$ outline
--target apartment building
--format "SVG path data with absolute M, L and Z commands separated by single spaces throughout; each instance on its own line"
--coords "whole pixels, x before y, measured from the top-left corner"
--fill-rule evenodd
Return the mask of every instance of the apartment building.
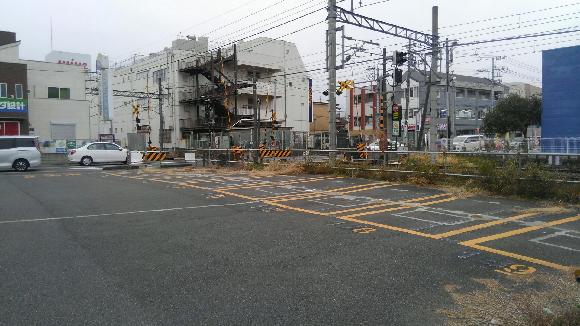
M 162 137 L 164 148 L 230 147 L 231 133 L 235 129 L 252 131 L 254 110 L 258 108 L 261 132 L 266 128 L 307 132 L 309 128 L 309 96 L 308 77 L 296 45 L 285 41 L 263 38 L 237 43 L 235 47 L 231 46 L 210 51 L 207 38 L 202 37 L 175 40 L 170 48 L 142 57 L 133 57 L 130 61 L 122 63 L 113 70 L 113 90 L 149 93 L 158 93 L 161 86 L 162 101 L 148 97 L 137 99 L 115 97 L 113 107 L 112 133 L 124 144 L 128 143 L 129 135 L 151 130 L 146 137 L 154 144 L 160 144 L 160 105 L 164 118 Z M 138 116 L 133 110 L 133 105 L 139 105 Z M 136 121 L 137 116 L 141 122 L 138 128 Z M 254 83 L 256 92 L 254 96 Z

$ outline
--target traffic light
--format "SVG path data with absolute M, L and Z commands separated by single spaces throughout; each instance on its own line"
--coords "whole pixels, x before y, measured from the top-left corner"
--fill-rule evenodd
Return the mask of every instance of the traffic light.
M 402 83 L 403 77 L 403 73 L 401 69 L 395 68 L 394 73 L 394 83 L 397 85 Z
M 393 60 L 396 66 L 400 66 L 404 64 L 408 60 L 407 57 L 408 53 L 406 52 L 404 52 L 394 51 L 393 58 Z

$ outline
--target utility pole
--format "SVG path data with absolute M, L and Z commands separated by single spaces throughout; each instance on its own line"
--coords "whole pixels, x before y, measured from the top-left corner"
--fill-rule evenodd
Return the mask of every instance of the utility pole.
M 433 152 L 436 151 L 436 142 L 438 137 L 437 122 L 437 100 L 436 93 L 438 90 L 438 76 L 436 75 L 438 70 L 438 6 L 432 6 L 432 31 L 433 41 L 431 45 L 431 66 L 430 68 L 431 82 L 436 84 L 437 87 L 430 86 L 430 127 L 429 150 Z
M 256 72 L 254 69 L 253 74 L 253 87 L 254 109 L 254 126 L 253 141 L 254 145 L 253 147 L 254 149 L 258 149 L 259 143 L 258 145 L 259 128 L 258 113 L 257 92 Z M 254 159 L 254 163 L 258 163 L 258 152 L 255 152 Z
M 407 145 L 407 148 L 410 148 L 409 144 L 408 119 L 409 115 L 410 103 L 409 104 L 410 98 L 410 89 L 411 67 L 411 52 L 412 44 L 411 40 L 409 40 L 408 49 L 407 71 L 406 86 L 407 90 L 405 94 L 406 104 L 404 115 L 405 123 L 406 126 L 405 131 L 405 141 Z M 416 125 L 415 123 L 415 127 L 416 129 Z
M 447 121 L 448 119 L 447 128 L 447 140 L 448 150 L 451 150 L 452 139 L 454 134 L 453 125 L 454 127 L 454 117 L 451 111 L 450 105 L 449 92 L 449 86 L 450 82 L 449 75 L 450 62 L 449 41 L 447 37 L 445 42 L 446 56 L 446 90 L 445 95 L 447 115 Z
M 287 84 L 286 65 L 286 41 L 283 41 L 284 46 L 283 47 L 284 73 L 283 77 L 284 83 L 284 127 L 287 127 Z M 284 136 L 284 131 L 283 134 Z
M 333 163 L 337 144 L 336 127 L 336 95 L 335 91 L 336 87 L 336 0 L 328 0 L 328 32 L 327 43 L 328 67 L 329 78 L 328 82 L 329 102 L 329 139 L 330 159 L 332 165 Z
M 161 76 L 159 79 L 158 77 L 159 107 L 160 124 L 159 131 L 159 139 L 160 151 L 164 151 L 164 143 L 163 139 L 164 131 L 164 120 L 162 104 L 163 100 L 162 99 L 162 87 L 161 80 L 162 82 Z
M 494 85 L 495 83 L 495 57 L 492 57 L 491 60 L 492 60 L 491 79 L 491 96 L 492 110 L 495 106 Z
M 237 118 L 238 114 L 238 91 L 237 87 L 238 81 L 238 69 L 237 71 L 238 66 L 237 47 L 236 43 L 233 45 L 234 57 L 234 113 L 235 119 Z
M 383 163 L 386 168 L 388 161 L 387 154 L 388 156 L 388 131 L 387 127 L 388 123 L 387 97 L 388 92 L 387 91 L 386 75 L 387 73 L 387 59 L 386 48 L 383 48 L 382 73 L 383 73 L 381 81 L 382 100 L 381 104 L 383 108 L 383 135 L 384 139 L 383 152 Z

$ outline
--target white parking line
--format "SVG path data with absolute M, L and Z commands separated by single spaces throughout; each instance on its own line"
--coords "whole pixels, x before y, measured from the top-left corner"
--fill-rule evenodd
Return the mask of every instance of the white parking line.
M 139 214 L 156 213 L 172 211 L 186 210 L 208 208 L 213 208 L 233 206 L 238 206 L 250 204 L 256 201 L 248 201 L 250 202 L 232 203 L 234 204 L 209 205 L 186 207 L 167 208 L 163 209 L 144 210 L 123 212 L 109 213 L 96 214 L 84 215 L 73 216 L 59 217 L 45 218 L 31 219 L 11 220 L 7 221 L 0 221 L 0 225 L 5 224 L 29 223 L 34 222 L 41 222 L 83 218 L 102 217 Z
M 534 242 L 540 244 L 554 247 L 571 251 L 580 252 L 578 249 L 565 246 L 552 243 L 551 244 L 548 240 L 553 238 L 560 237 L 567 237 L 576 239 L 580 239 L 580 234 L 578 235 L 573 234 L 579 232 L 569 231 L 560 231 L 562 232 L 558 232 L 544 236 L 535 238 L 529 241 Z

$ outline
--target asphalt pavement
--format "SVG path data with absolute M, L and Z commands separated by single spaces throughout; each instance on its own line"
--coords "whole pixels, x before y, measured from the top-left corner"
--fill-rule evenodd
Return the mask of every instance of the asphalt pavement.
M 503 279 L 536 272 L 563 273 L 580 264 L 580 212 L 574 208 L 543 207 L 535 203 L 470 195 L 395 183 L 328 176 L 259 176 L 240 173 L 219 174 L 208 170 L 182 169 L 107 171 L 97 168 L 44 168 L 27 173 L 0 172 L 0 325 L 195 325 L 199 324 L 248 325 L 335 325 L 348 324 L 389 325 L 438 325 L 446 323 L 440 311 L 455 305 L 446 287 L 453 284 L 467 291 L 480 286 L 473 279 Z

